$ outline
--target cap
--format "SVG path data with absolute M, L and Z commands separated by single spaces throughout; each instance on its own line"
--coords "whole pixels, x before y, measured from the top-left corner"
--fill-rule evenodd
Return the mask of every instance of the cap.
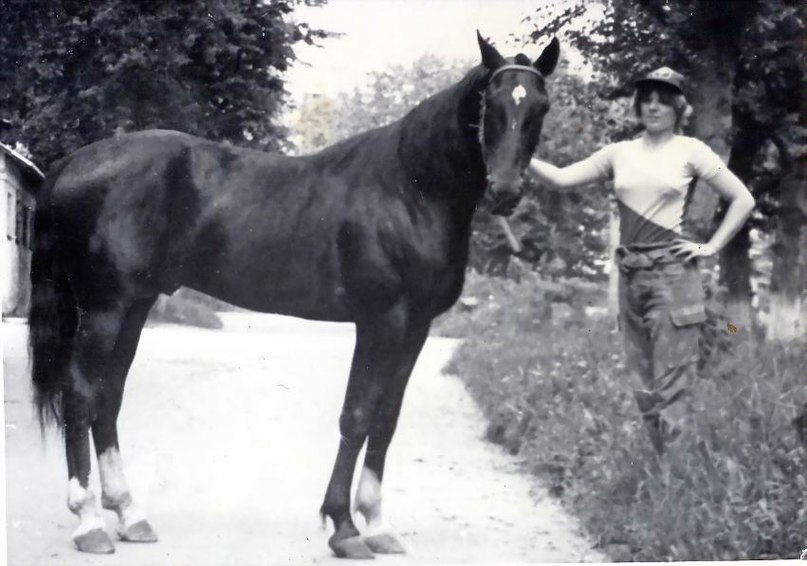
M 649 73 L 644 77 L 635 81 L 637 87 L 643 84 L 656 82 L 657 83 L 662 83 L 673 87 L 680 92 L 683 93 L 683 87 L 682 87 L 685 77 L 681 74 L 666 66 L 655 70 Z

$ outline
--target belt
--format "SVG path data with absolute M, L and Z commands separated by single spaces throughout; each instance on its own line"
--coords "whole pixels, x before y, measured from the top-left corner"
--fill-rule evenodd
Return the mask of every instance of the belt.
M 654 268 L 654 266 L 664 264 L 677 263 L 681 261 L 680 259 L 671 253 L 670 248 L 673 242 L 660 242 L 655 244 L 633 244 L 626 246 L 619 246 L 616 250 L 616 260 L 621 271 L 629 271 Z

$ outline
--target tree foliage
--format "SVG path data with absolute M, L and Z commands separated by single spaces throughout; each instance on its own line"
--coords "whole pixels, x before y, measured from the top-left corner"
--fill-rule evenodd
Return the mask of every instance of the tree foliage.
M 203 0 L 175 2 L 108 0 L 60 0 L 43 4 L 24 0 L 4 0 L 0 16 L 0 107 L 9 129 L 3 141 L 21 140 L 29 146 L 35 159 L 44 166 L 82 145 L 119 132 L 152 128 L 172 128 L 214 139 L 262 149 L 277 149 L 285 138 L 285 130 L 273 121 L 285 103 L 282 74 L 294 58 L 293 43 L 300 41 L 312 42 L 326 33 L 283 19 L 294 9 L 295 0 Z M 306 4 L 321 4 L 323 0 L 309 0 Z
M 365 84 L 354 88 L 352 92 L 342 92 L 333 97 L 322 95 L 311 95 L 303 102 L 295 128 L 299 133 L 298 150 L 304 153 L 316 150 L 369 129 L 386 125 L 400 118 L 422 101 L 459 80 L 473 63 L 462 61 L 448 61 L 427 53 L 408 65 L 391 65 L 383 69 L 368 73 Z

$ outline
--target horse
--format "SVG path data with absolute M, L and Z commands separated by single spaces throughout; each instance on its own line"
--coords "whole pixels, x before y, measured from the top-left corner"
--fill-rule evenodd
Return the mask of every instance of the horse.
M 472 216 L 484 202 L 495 215 L 510 215 L 521 197 L 523 173 L 538 143 L 549 104 L 545 81 L 557 64 L 560 43 L 554 37 L 534 62 L 521 53 L 507 59 L 477 32 L 481 61 L 457 83 L 423 101 L 397 122 L 364 132 L 310 155 L 290 156 L 237 148 L 174 131 L 152 130 L 123 134 L 87 145 L 56 163 L 39 191 L 36 211 L 29 335 L 34 402 L 41 425 L 57 424 L 63 431 L 68 477 L 68 507 L 80 520 L 72 539 L 79 552 L 114 553 L 96 497 L 89 485 L 91 433 L 101 476 L 100 506 L 118 514 L 117 537 L 124 542 L 156 542 L 158 537 L 143 510 L 135 504 L 125 481 L 116 423 L 126 380 L 146 317 L 158 296 L 186 286 L 247 309 L 311 319 L 355 323 L 356 339 L 339 425 L 341 439 L 320 512 L 324 523 L 330 517 L 334 530 L 327 543 L 338 558 L 372 558 L 376 554 L 405 552 L 404 546 L 382 514 L 382 484 L 387 451 L 394 433 L 408 379 L 435 317 L 450 308 L 461 294 L 468 260 Z M 357 528 L 350 508 L 351 486 L 360 451 L 367 444 L 355 498 L 355 509 L 365 520 L 364 537 Z

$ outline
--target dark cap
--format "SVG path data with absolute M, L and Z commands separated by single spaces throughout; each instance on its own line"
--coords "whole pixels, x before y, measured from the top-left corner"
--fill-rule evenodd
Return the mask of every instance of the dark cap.
M 655 70 L 649 73 L 644 77 L 635 81 L 635 85 L 638 87 L 652 83 L 661 83 L 671 86 L 679 92 L 683 94 L 683 83 L 685 79 L 684 76 L 670 68 L 665 66 Z

